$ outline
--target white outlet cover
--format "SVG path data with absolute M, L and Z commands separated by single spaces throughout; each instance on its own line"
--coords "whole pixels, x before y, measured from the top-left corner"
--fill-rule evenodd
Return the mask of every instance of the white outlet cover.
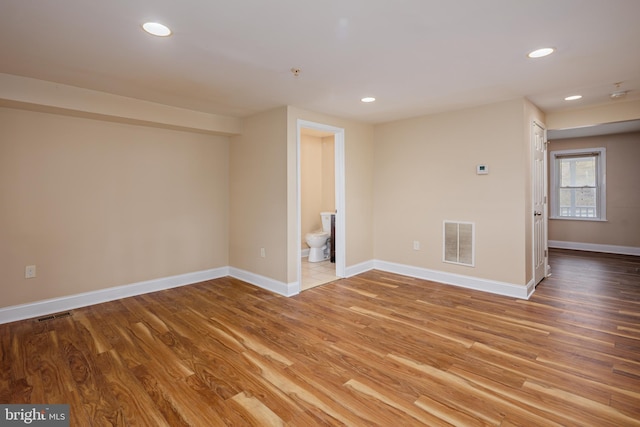
M 35 278 L 36 276 L 36 267 L 35 265 L 25 266 L 25 278 Z

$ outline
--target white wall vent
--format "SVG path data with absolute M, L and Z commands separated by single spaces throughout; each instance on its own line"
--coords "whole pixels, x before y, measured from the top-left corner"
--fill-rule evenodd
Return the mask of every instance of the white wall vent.
M 473 267 L 475 262 L 475 237 L 474 223 L 466 222 L 449 221 L 445 220 L 443 223 L 443 262 L 465 265 Z

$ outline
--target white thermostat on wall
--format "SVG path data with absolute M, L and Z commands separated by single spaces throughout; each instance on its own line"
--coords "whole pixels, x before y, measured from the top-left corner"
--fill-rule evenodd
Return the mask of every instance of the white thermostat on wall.
M 481 165 L 477 165 L 477 174 L 480 175 L 488 174 L 489 173 L 489 169 L 487 165 L 483 164 L 479 164 Z

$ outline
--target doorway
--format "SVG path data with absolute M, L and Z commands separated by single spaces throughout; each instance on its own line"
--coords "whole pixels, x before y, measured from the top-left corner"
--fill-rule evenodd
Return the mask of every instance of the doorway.
M 345 208 L 345 193 L 344 184 L 345 180 L 344 149 L 344 129 L 313 122 L 298 120 L 297 127 L 297 186 L 298 196 L 297 210 L 298 216 L 297 220 L 298 240 L 298 280 L 302 291 L 345 276 L 345 247 L 346 243 Z M 325 169 L 333 172 L 329 182 L 333 181 L 334 202 L 333 207 L 335 211 L 335 237 L 334 241 L 335 249 L 335 263 L 328 261 L 309 263 L 308 259 L 304 259 L 307 251 L 304 236 L 309 230 L 303 230 L 302 224 L 303 202 L 305 195 L 302 190 L 303 165 L 302 160 L 302 141 L 309 136 L 325 141 L 333 139 L 333 152 L 332 159 L 325 159 L 326 162 L 333 161 L 332 167 Z M 306 216 L 311 215 L 320 223 L 320 208 L 317 213 L 305 213 Z M 308 222 L 305 218 L 305 228 Z M 310 274 L 310 270 L 316 271 Z

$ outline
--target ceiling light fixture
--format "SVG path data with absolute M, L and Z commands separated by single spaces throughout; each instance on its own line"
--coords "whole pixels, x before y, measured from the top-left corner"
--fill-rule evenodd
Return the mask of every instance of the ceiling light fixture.
M 166 26 L 162 24 L 154 22 L 147 22 L 142 25 L 143 29 L 148 33 L 155 36 L 162 37 L 166 37 L 172 34 L 171 30 Z
M 565 101 L 572 101 L 577 100 L 582 98 L 582 95 L 572 95 L 564 98 Z
M 619 99 L 623 98 L 627 95 L 628 91 L 618 91 L 610 94 L 610 98 L 613 99 Z
M 377 99 L 373 97 L 363 97 L 361 100 L 361 102 L 366 103 L 370 103 L 375 101 Z
M 615 83 L 615 85 L 616 90 L 612 93 L 610 94 L 610 98 L 615 100 L 623 98 L 627 95 L 628 91 L 624 90 L 620 90 L 620 85 L 621 87 L 622 82 Z
M 531 52 L 527 55 L 530 58 L 539 58 L 547 56 L 555 52 L 555 48 L 546 47 L 548 48 L 543 48 L 537 49 Z

